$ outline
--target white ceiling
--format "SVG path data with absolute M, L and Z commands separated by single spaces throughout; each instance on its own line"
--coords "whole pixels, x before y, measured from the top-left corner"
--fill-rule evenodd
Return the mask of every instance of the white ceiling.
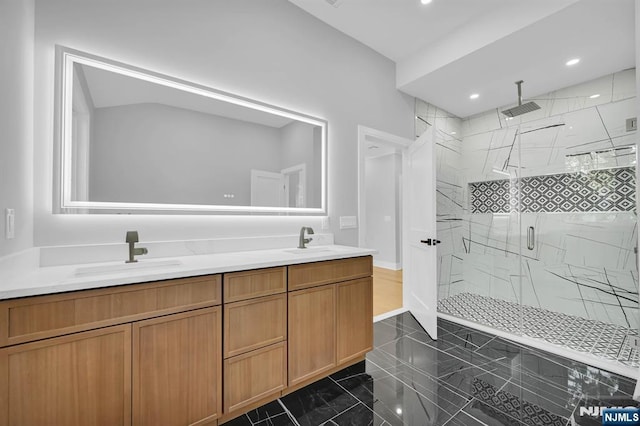
M 338 0 L 336 7 L 323 0 L 288 0 L 306 11 L 396 62 L 396 86 L 399 90 L 422 99 L 462 118 L 495 108 L 513 105 L 517 98 L 515 81 L 524 79 L 523 92 L 526 99 L 635 66 L 635 17 L 634 0 L 433 0 L 431 4 L 422 5 L 419 0 Z M 565 61 L 578 56 L 582 61 L 574 67 L 566 67 Z M 473 92 L 481 95 L 473 101 L 468 98 Z

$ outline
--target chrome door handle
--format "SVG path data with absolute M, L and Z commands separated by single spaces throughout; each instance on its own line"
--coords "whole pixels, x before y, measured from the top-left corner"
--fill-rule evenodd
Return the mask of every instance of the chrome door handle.
M 434 246 L 442 242 L 440 240 L 428 238 L 429 239 L 424 240 L 420 240 L 421 243 L 429 245 L 434 245 Z
M 527 236 L 527 247 L 529 250 L 533 250 L 535 245 L 535 230 L 533 226 L 529 226 L 531 227 L 528 227 Z

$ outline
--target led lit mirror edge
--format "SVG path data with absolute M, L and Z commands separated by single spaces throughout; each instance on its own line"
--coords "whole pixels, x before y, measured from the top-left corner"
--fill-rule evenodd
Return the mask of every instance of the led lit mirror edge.
M 239 214 L 243 213 L 252 214 L 323 215 L 328 215 L 327 196 L 328 181 L 327 174 L 328 121 L 322 119 L 240 96 L 195 83 L 59 45 L 55 45 L 55 97 L 54 120 L 53 209 L 54 214 L 105 213 L 162 213 Z M 75 201 L 71 200 L 72 176 L 72 144 L 71 140 L 72 114 L 73 66 L 76 63 L 87 65 L 119 73 L 188 92 L 250 108 L 315 125 L 321 127 L 321 207 L 315 208 L 243 206 L 175 204 L 137 203 Z

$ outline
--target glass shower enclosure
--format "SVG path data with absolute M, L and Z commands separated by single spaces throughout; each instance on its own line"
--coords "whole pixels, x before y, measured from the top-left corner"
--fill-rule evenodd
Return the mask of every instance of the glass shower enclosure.
M 602 363 L 630 368 L 640 366 L 638 354 L 632 345 L 632 337 L 638 334 L 638 293 L 636 189 L 636 130 L 627 126 L 627 119 L 636 117 L 635 71 L 631 69 L 532 99 L 542 108 L 513 118 L 501 114 L 503 108 L 461 120 L 441 112 L 429 117 L 429 104 L 417 105 L 416 112 L 436 126 L 438 239 L 439 273 L 438 291 L 439 311 L 443 316 L 468 321 L 540 343 L 557 347 Z

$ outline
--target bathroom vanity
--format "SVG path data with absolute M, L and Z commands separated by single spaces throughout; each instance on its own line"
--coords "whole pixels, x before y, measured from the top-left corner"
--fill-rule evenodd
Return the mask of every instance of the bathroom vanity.
M 216 425 L 358 361 L 372 348 L 372 259 L 366 250 L 352 249 L 340 255 L 330 251 L 328 256 L 315 255 L 307 259 L 290 254 L 271 259 L 268 267 L 253 268 L 257 262 L 247 262 L 248 270 L 237 261 L 229 266 L 212 268 L 216 273 L 167 279 L 127 284 L 120 279 L 115 286 L 48 294 L 44 286 L 38 295 L 0 300 L 0 426 L 46 424 L 83 425 Z

